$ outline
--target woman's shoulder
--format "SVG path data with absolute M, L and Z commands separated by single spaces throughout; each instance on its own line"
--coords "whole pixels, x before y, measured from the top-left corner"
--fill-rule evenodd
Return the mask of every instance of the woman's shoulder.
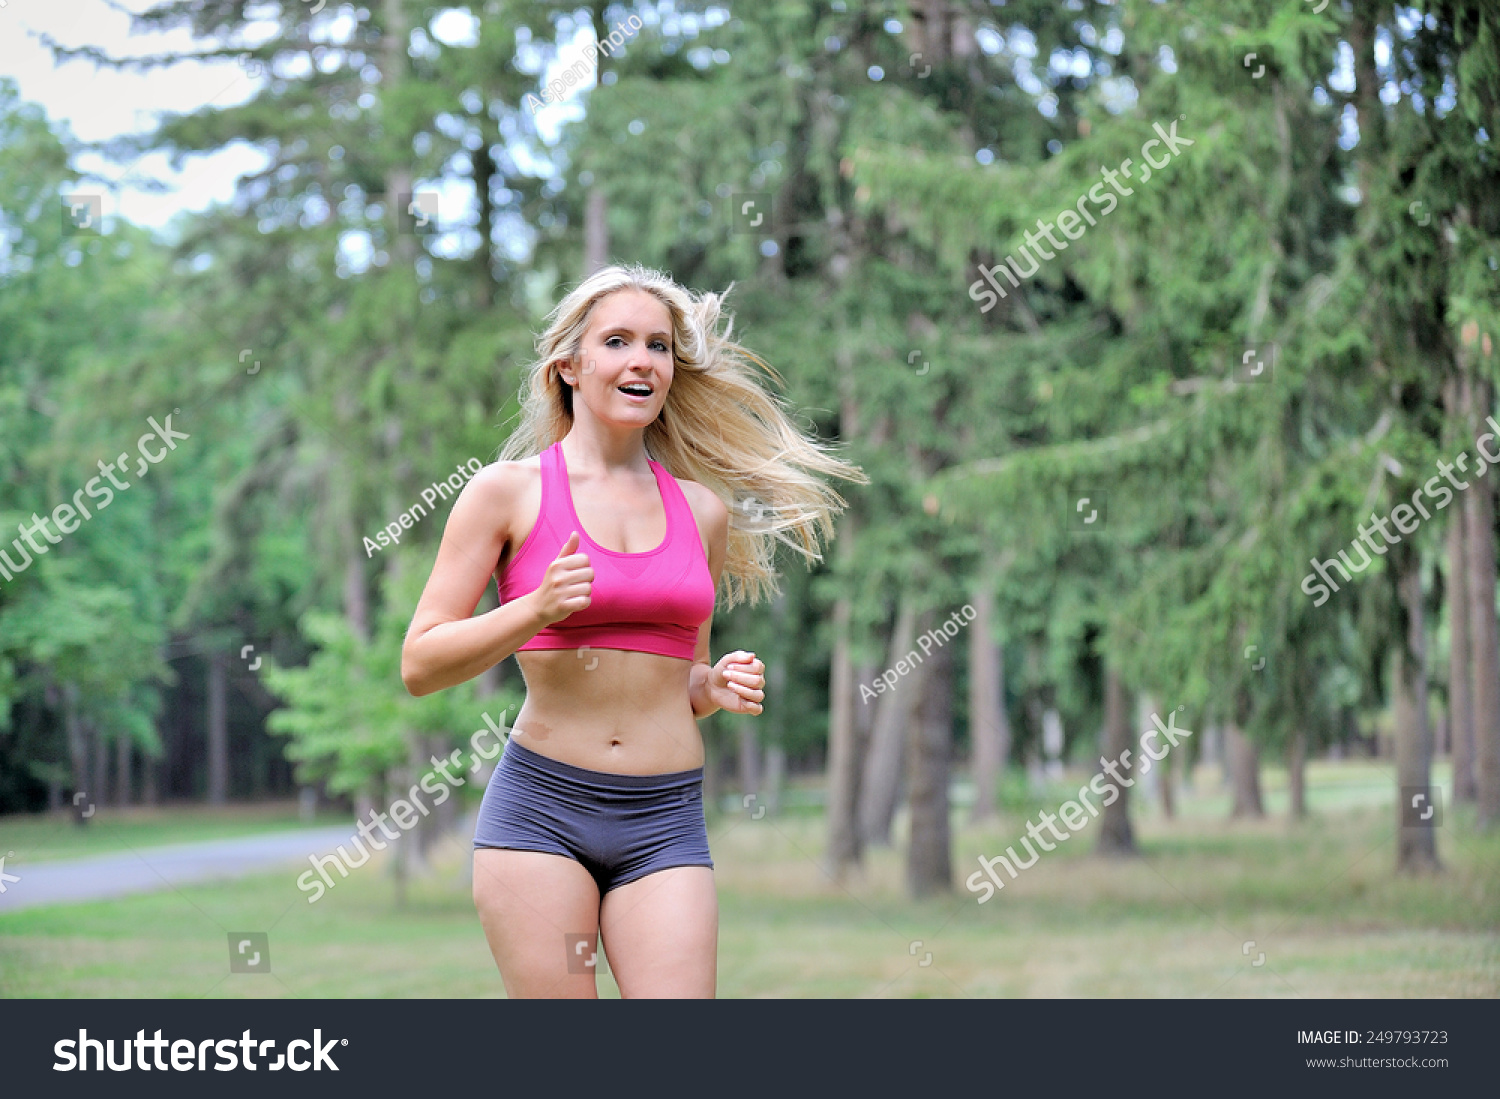
M 471 478 L 470 484 L 479 495 L 486 496 L 497 494 L 510 494 L 536 484 L 540 478 L 540 455 L 533 455 L 527 458 L 508 461 L 495 461 L 485 466 Z
M 508 527 L 518 512 L 524 512 L 528 504 L 539 497 L 541 489 L 541 470 L 539 456 L 533 456 L 512 461 L 496 461 L 485 466 L 469 480 L 453 509 L 492 522 L 498 522 Z
M 727 515 L 727 507 L 717 494 L 699 482 L 677 477 L 670 474 L 683 493 L 693 511 L 701 516 L 722 513 Z
M 720 529 L 727 530 L 728 524 L 728 507 L 717 494 L 699 482 L 674 477 L 688 504 L 700 529 L 707 538 Z
M 462 515 L 463 528 L 481 532 L 501 545 L 519 545 L 536 521 L 540 510 L 542 490 L 540 455 L 515 460 L 492 462 L 473 475 L 456 502 L 450 520 Z

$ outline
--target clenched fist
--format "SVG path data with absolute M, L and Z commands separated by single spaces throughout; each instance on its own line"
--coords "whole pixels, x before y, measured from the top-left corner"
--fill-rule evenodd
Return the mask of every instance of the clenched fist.
M 764 664 L 751 652 L 741 650 L 724 655 L 710 670 L 707 685 L 708 700 L 725 711 L 735 713 L 758 714 L 762 712 L 761 701 L 764 697 Z
M 548 565 L 541 583 L 534 593 L 540 613 L 548 626 L 588 606 L 591 600 L 591 590 L 594 573 L 587 554 L 577 552 L 580 541 L 579 532 L 573 531 L 560 550 L 558 556 Z

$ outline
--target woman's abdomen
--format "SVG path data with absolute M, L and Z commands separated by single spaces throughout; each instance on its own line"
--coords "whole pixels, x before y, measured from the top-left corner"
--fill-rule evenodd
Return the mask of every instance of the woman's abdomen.
M 525 702 L 514 723 L 514 733 L 528 749 L 580 768 L 624 774 L 654 774 L 693 769 L 704 764 L 704 748 L 688 695 L 690 661 L 650 653 L 583 646 L 577 649 L 523 651 L 516 654 L 528 688 Z

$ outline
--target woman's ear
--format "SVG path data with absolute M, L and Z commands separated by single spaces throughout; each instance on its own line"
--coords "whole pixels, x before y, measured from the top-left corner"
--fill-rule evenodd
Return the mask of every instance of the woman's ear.
M 554 360 L 553 366 L 559 378 L 570 388 L 576 388 L 578 381 L 574 357 L 570 356 Z

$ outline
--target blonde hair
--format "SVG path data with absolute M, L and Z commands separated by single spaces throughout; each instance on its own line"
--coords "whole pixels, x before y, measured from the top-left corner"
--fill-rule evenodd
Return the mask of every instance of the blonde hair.
M 761 386 L 755 367 L 781 385 L 785 384 L 773 368 L 730 338 L 733 318 L 725 313 L 723 331 L 719 330 L 724 295 L 694 295 L 664 274 L 635 264 L 600 269 L 571 291 L 551 312 L 521 396 L 520 423 L 500 452 L 500 461 L 531 457 L 565 436 L 573 424 L 573 391 L 557 370 L 558 363 L 578 356 L 595 306 L 609 295 L 626 290 L 644 291 L 661 301 L 671 315 L 674 375 L 661 416 L 645 428 L 646 453 L 675 477 L 704 484 L 728 505 L 731 526 L 722 576 L 726 609 L 743 600 L 754 604 L 779 592 L 773 561 L 777 541 L 813 560 L 822 560 L 819 542 L 834 535 L 833 516 L 845 508 L 844 498 L 818 478 L 817 473 L 866 484 L 870 480 L 859 467 L 835 457 L 829 449 L 800 432 L 780 400 Z

